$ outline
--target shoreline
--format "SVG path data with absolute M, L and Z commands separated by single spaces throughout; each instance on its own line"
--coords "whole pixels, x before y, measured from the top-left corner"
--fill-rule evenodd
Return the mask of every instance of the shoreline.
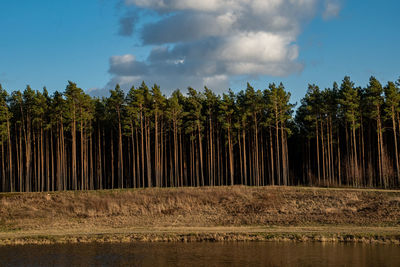
M 255 242 L 318 242 L 341 243 L 384 244 L 400 245 L 400 227 L 366 227 L 344 226 L 287 227 L 273 227 L 183 227 L 175 228 L 171 227 L 148 229 L 141 228 L 131 229 L 100 229 L 88 232 L 82 232 L 77 229 L 66 231 L 59 233 L 55 230 L 45 231 L 32 231 L 9 233 L 0 233 L 0 246 L 27 245 L 83 244 L 86 243 L 123 243 L 146 242 Z
M 257 241 L 300 242 L 338 242 L 400 244 L 400 190 L 360 189 L 344 188 L 288 187 L 269 186 L 261 187 L 231 186 L 227 187 L 173 188 L 158 188 L 88 191 L 79 191 L 32 193 L 11 193 L 0 194 L 0 245 L 90 243 L 166 242 L 238 242 Z

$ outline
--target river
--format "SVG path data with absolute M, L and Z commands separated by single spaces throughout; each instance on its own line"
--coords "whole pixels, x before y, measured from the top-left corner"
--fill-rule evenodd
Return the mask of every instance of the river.
M 307 243 L 273 242 L 217 243 L 204 243 L 141 243 L 119 244 L 77 244 L 55 245 L 29 245 L 0 247 L 0 266 L 129 266 L 187 266 L 191 267 L 200 266 L 381 266 L 400 266 L 400 246 L 390 245 L 339 243 Z

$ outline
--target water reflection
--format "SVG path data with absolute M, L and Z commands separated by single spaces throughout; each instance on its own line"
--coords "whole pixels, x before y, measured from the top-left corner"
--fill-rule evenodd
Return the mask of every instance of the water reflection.
M 312 243 L 285 243 L 262 242 L 258 243 L 144 243 L 122 244 L 82 244 L 60 245 L 24 246 L 0 247 L 0 266 L 130 266 L 263 266 L 400 266 L 400 246 L 390 245 L 346 244 Z

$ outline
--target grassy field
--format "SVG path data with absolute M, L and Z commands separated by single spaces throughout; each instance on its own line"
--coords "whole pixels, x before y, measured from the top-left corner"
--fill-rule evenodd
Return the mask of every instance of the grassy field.
M 229 187 L 177 188 L 162 188 L 44 193 L 10 193 L 0 194 L 0 244 L 92 242 L 170 241 L 271 240 L 381 242 L 400 243 L 400 191 L 394 190 L 334 189 L 303 187 L 256 187 L 235 186 Z

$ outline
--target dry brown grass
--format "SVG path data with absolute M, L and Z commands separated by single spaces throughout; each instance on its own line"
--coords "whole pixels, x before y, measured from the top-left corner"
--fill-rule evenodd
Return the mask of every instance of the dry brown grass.
M 158 188 L 127 190 L 112 190 L 77 192 L 33 193 L 16 193 L 0 194 L 0 245 L 11 244 L 29 244 L 78 242 L 120 242 L 143 241 L 234 241 L 255 240 L 330 241 L 379 242 L 400 243 L 400 191 L 310 188 L 304 187 L 253 187 L 235 186 L 231 187 L 178 188 L 162 189 Z
M 160 227 L 204 227 L 227 226 L 308 226 L 331 225 L 382 226 L 400 226 L 400 191 L 366 190 L 357 190 L 343 189 L 338 190 L 292 187 L 253 187 L 235 186 L 231 187 L 177 188 L 163 189 L 110 190 L 78 192 L 33 193 L 0 194 L 0 232 L 36 230 L 53 230 L 101 228 Z

